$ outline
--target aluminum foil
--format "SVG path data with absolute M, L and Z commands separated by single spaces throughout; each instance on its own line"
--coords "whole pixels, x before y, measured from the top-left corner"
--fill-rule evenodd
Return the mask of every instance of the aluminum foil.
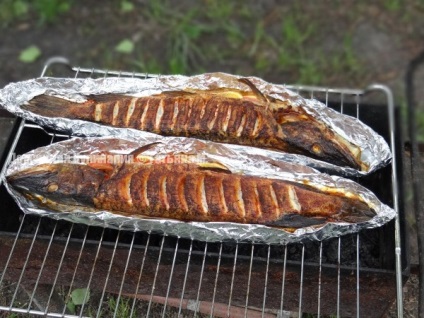
M 84 136 L 107 136 L 153 138 L 151 133 L 130 129 L 115 128 L 84 121 L 61 118 L 47 118 L 24 110 L 19 107 L 36 96 L 43 94 L 54 95 L 73 101 L 84 102 L 87 95 L 111 93 L 124 94 L 131 96 L 146 96 L 172 90 L 197 89 L 209 89 L 222 87 L 248 90 L 247 86 L 236 80 L 240 77 L 223 73 L 209 73 L 190 77 L 178 75 L 163 76 L 145 79 L 135 78 L 116 78 L 86 79 L 52 78 L 46 77 L 9 84 L 0 91 L 0 105 L 12 113 L 39 124 L 71 135 Z M 350 142 L 360 147 L 362 151 L 361 160 L 369 166 L 369 171 L 358 171 L 352 168 L 338 166 L 301 155 L 290 154 L 279 151 L 266 150 L 248 146 L 228 145 L 228 147 L 246 154 L 257 155 L 263 155 L 276 161 L 282 161 L 302 164 L 341 175 L 350 176 L 361 176 L 372 172 L 389 163 L 391 159 L 391 152 L 385 140 L 371 129 L 356 118 L 339 113 L 327 107 L 319 101 L 311 99 L 305 99 L 281 85 L 271 84 L 255 77 L 247 77 L 263 93 L 284 101 L 295 107 L 301 107 L 310 114 L 327 125 Z
M 17 192 L 4 180 L 7 189 L 24 212 L 45 215 L 55 219 L 60 219 L 97 226 L 128 230 L 156 232 L 180 237 L 212 242 L 230 240 L 275 244 L 283 244 L 311 240 L 321 240 L 380 226 L 394 218 L 396 214 L 394 210 L 380 202 L 373 193 L 353 181 L 339 177 L 321 173 L 309 167 L 283 162 L 276 165 L 265 156 L 241 154 L 226 145 L 179 137 L 168 137 L 141 154 L 159 163 L 170 156 L 184 156 L 186 162 L 217 162 L 225 166 L 233 173 L 277 179 L 307 184 L 319 189 L 332 188 L 347 195 L 358 196 L 376 211 L 376 216 L 367 222 L 355 224 L 343 223 L 329 223 L 319 227 L 307 227 L 298 229 L 293 232 L 261 225 L 243 224 L 224 222 L 186 222 L 164 219 L 141 218 L 137 216 L 121 216 L 107 211 L 87 212 L 80 209 L 58 212 L 41 208 Z M 132 138 L 121 139 L 104 137 L 98 138 L 74 138 L 36 149 L 16 158 L 9 166 L 6 172 L 6 176 L 27 168 L 45 163 L 72 162 L 84 164 L 90 156 L 108 155 L 112 158 L 129 155 L 132 151 L 152 142 L 157 142 L 157 138 L 148 139 Z

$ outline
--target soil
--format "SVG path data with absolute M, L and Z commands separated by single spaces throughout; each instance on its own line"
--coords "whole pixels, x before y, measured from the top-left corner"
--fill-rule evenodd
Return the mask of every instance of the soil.
M 45 61 L 52 56 L 66 56 L 72 65 L 84 67 L 143 72 L 178 73 L 192 74 L 209 71 L 220 71 L 245 75 L 259 76 L 270 82 L 312 84 L 331 87 L 365 87 L 372 83 L 382 83 L 392 89 L 396 104 L 405 108 L 405 75 L 409 62 L 424 50 L 424 2 L 419 0 L 400 1 L 380 0 L 370 4 L 366 1 L 324 1 L 298 4 L 294 1 L 279 2 L 274 0 L 248 1 L 231 5 L 219 0 L 181 1 L 170 6 L 165 4 L 154 5 L 146 0 L 131 1 L 135 8 L 126 12 L 121 11 L 121 1 L 100 4 L 97 0 L 73 1 L 69 10 L 54 16 L 51 21 L 40 21 L 40 14 L 33 12 L 5 21 L 0 21 L 0 88 L 9 83 L 39 76 Z M 418 279 L 413 273 L 405 286 L 405 297 L 404 304 L 406 317 L 416 317 Z M 412 267 L 419 263 L 415 235 L 415 220 L 412 207 L 406 217 L 408 232 L 412 233 L 410 238 Z M 30 64 L 19 61 L 20 52 L 32 45 L 36 45 L 41 51 L 39 58 Z M 129 39 L 135 46 L 130 53 L 118 53 L 115 48 L 123 39 Z M 420 112 L 424 111 L 424 90 L 417 90 L 415 98 Z M 424 71 L 422 66 L 414 81 L 416 87 L 424 87 Z M 391 311 L 395 317 L 395 306 Z

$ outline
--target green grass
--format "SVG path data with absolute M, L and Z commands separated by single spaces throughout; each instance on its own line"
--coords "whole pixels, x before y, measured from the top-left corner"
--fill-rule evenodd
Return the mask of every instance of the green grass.
M 28 1 L 20 0 L 4 0 L 0 2 L 0 26 L 5 27 L 12 22 L 23 18 L 27 16 L 29 10 L 29 6 Z
M 36 1 L 32 1 L 31 3 L 38 15 L 41 23 L 52 23 L 56 21 L 60 15 L 65 13 L 69 11 L 71 7 L 72 1 L 68 0 L 38 0 Z
M 363 74 L 363 68 L 353 49 L 351 34 L 346 34 L 343 40 L 343 44 L 339 49 L 332 52 L 324 52 L 319 45 L 306 45 L 317 36 L 316 31 L 320 27 L 313 23 L 306 23 L 303 18 L 298 18 L 294 15 L 283 21 L 281 30 L 282 36 L 282 44 L 279 50 L 278 60 L 279 66 L 283 71 L 295 73 L 296 83 L 318 85 L 324 82 L 325 77 L 331 78 L 332 74 L 344 74 L 352 78 L 357 78 Z
M 111 312 L 113 317 L 120 318 L 128 318 L 139 317 L 136 310 L 132 310 L 132 306 L 133 300 L 131 299 L 125 298 L 127 299 L 120 298 L 118 303 L 116 298 L 114 297 L 110 297 L 107 302 L 109 312 Z
M 423 143 L 424 141 L 424 113 L 423 111 L 419 111 L 416 115 L 417 135 L 417 141 L 421 143 Z
M 320 82 L 322 78 L 321 70 L 316 57 L 321 55 L 321 52 L 314 50 L 315 51 L 305 50 L 305 43 L 313 37 L 317 26 L 313 23 L 304 23 L 303 19 L 297 15 L 290 15 L 282 22 L 281 29 L 281 44 L 278 56 L 279 67 L 284 71 L 289 72 L 293 71 L 297 73 L 297 82 L 307 84 L 316 84 Z
M 401 0 L 385 0 L 383 4 L 384 8 L 387 10 L 395 12 L 400 10 L 403 4 L 403 1 Z
M 27 18 L 32 14 L 36 16 L 40 24 L 51 23 L 56 22 L 59 16 L 69 11 L 72 5 L 73 0 L 39 0 L 35 1 L 27 0 L 2 0 L 0 3 L 0 26 L 4 28 L 14 21 L 18 21 Z
M 249 69 L 234 68 L 233 72 L 264 77 L 273 73 L 287 74 L 292 83 L 319 84 L 331 73 L 335 74 L 341 72 L 350 76 L 359 77 L 362 67 L 354 53 L 351 37 L 347 36 L 334 52 L 324 52 L 319 45 L 312 44 L 316 39 L 320 25 L 303 14 L 302 8 L 295 5 L 270 27 L 266 17 L 256 19 L 251 7 L 244 3 L 237 3 L 218 0 L 208 0 L 202 5 L 194 5 L 188 8 L 177 9 L 170 6 L 170 1 L 148 1 L 141 12 L 146 22 L 157 26 L 162 52 L 160 56 L 154 54 L 143 45 L 143 39 L 135 43 L 134 52 L 130 55 L 105 53 L 108 67 L 120 69 L 119 65 L 132 65 L 136 71 L 153 73 L 192 74 L 204 72 L 211 65 L 236 63 L 240 60 L 249 62 Z M 279 32 L 275 30 L 275 25 L 279 25 Z M 132 7 L 132 12 L 136 11 L 137 7 Z
M 296 3 L 290 6 L 278 6 L 281 12 L 257 12 L 256 7 L 246 2 L 235 2 L 220 0 L 207 0 L 189 6 L 183 3 L 174 3 L 169 0 L 140 2 L 128 0 L 119 0 L 113 6 L 115 12 L 122 21 L 121 29 L 127 28 L 128 32 L 112 43 L 107 43 L 108 39 L 102 39 L 92 48 L 99 53 L 88 62 L 104 68 L 154 73 L 192 74 L 199 73 L 212 69 L 248 75 L 254 75 L 266 78 L 278 74 L 283 82 L 319 85 L 332 85 L 340 74 L 354 84 L 364 73 L 363 67 L 355 54 L 352 42 L 352 37 L 349 33 L 335 45 L 333 49 L 321 45 L 320 39 L 326 36 L 321 30 L 326 21 L 325 17 L 319 18 L 311 12 L 306 12 Z M 35 16 L 43 24 L 55 24 L 62 15 L 77 7 L 72 0 L 2 0 L 0 4 L 0 17 L 2 25 Z M 145 32 L 125 25 L 127 18 L 137 22 L 137 16 L 141 25 L 149 24 L 149 31 Z M 381 0 L 380 5 L 388 10 L 397 10 L 399 0 Z M 124 52 L 115 48 L 121 41 L 127 38 L 131 40 L 134 47 Z M 142 37 L 131 37 L 138 32 Z M 87 31 L 89 36 L 95 31 Z

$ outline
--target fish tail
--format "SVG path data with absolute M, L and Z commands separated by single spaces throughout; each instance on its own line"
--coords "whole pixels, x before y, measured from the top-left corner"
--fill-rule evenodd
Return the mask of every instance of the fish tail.
M 49 117 L 71 117 L 73 109 L 76 103 L 60 98 L 43 94 L 35 97 L 28 102 L 22 106 L 23 109 L 42 116 Z

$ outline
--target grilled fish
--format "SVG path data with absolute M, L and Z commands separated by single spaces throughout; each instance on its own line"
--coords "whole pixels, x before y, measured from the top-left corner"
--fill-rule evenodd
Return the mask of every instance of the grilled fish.
M 375 211 L 358 196 L 344 194 L 336 189 L 319 190 L 313 187 L 299 183 L 253 176 L 234 174 L 220 166 L 192 163 L 170 163 L 143 164 L 138 162 L 118 164 L 88 164 L 84 165 L 70 163 L 42 164 L 15 173 L 7 177 L 7 182 L 16 190 L 40 206 L 62 211 L 71 211 L 75 208 L 86 210 L 106 210 L 120 215 L 174 219 L 183 221 L 220 222 L 232 222 L 294 228 L 324 224 L 328 222 L 340 222 L 357 223 L 367 221 L 376 215 Z
M 361 160 L 361 151 L 359 147 L 351 143 L 323 123 L 316 119 L 301 108 L 263 94 L 247 79 L 239 79 L 251 89 L 247 91 L 225 88 L 203 90 L 171 91 L 139 98 L 116 94 L 90 95 L 85 102 L 79 103 L 48 95 L 38 95 L 21 107 L 36 114 L 48 117 L 61 117 L 89 121 L 117 127 L 132 128 L 169 136 L 182 136 L 199 138 L 213 141 L 245 145 L 304 155 L 340 166 L 346 166 L 366 171 L 367 167 Z

